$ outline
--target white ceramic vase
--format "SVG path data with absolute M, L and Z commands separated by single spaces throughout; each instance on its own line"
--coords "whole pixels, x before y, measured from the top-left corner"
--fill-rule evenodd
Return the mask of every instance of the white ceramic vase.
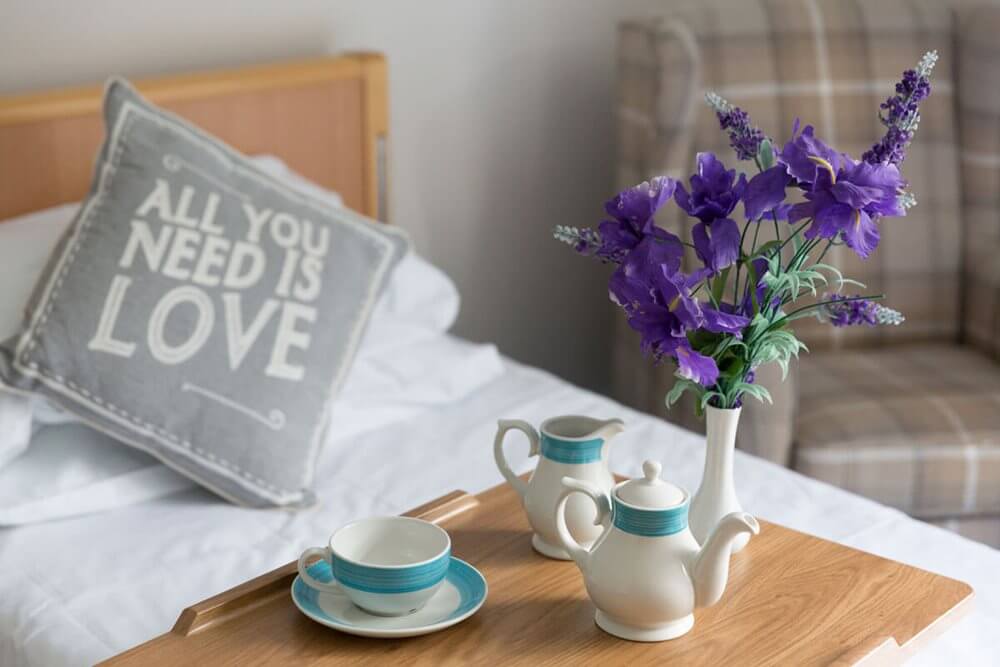
M 736 494 L 733 471 L 736 433 L 742 408 L 721 409 L 710 406 L 706 408 L 706 446 L 704 471 L 701 483 L 691 502 L 689 516 L 690 527 L 693 535 L 699 544 L 704 544 L 715 527 L 723 517 L 731 513 L 743 511 Z M 749 534 L 741 534 L 732 543 L 733 554 L 742 549 L 749 540 Z

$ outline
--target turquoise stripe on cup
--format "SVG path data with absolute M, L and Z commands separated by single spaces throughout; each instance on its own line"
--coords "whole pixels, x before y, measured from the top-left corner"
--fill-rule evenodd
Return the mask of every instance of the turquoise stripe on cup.
M 421 590 L 432 586 L 442 581 L 447 573 L 450 562 L 450 549 L 430 562 L 408 567 L 384 567 L 361 565 L 344 559 L 332 554 L 332 569 L 334 578 L 342 585 L 369 593 L 391 594 L 406 593 Z
M 616 527 L 625 532 L 635 535 L 649 537 L 659 537 L 674 534 L 688 528 L 688 516 L 689 502 L 687 501 L 676 507 L 665 509 L 640 509 L 618 500 L 616 496 L 612 493 L 613 515 L 613 522 Z
M 605 442 L 602 438 L 587 440 L 564 440 L 553 437 L 542 432 L 540 439 L 540 449 L 542 456 L 557 462 L 571 464 L 583 464 L 596 462 L 601 460 L 601 450 Z

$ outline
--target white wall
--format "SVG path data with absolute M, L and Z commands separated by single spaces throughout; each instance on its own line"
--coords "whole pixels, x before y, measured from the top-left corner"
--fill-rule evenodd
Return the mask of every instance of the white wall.
M 390 71 L 392 212 L 395 222 L 411 231 L 419 249 L 456 279 L 465 303 L 455 332 L 471 339 L 496 341 L 504 353 L 599 390 L 608 387 L 611 313 L 606 303 L 605 271 L 550 240 L 550 228 L 557 223 L 580 225 L 596 223 L 614 180 L 614 26 L 620 17 L 647 14 L 659 4 L 653 0 L 423 0 L 288 1 L 122 0 L 0 0 L 0 91 L 5 93 L 100 80 L 111 73 L 140 76 L 258 62 L 349 49 L 377 50 L 388 54 Z

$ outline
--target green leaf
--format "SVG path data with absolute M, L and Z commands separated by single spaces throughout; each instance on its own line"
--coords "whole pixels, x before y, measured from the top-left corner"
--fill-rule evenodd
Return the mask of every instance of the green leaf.
M 768 261 L 768 273 L 774 276 L 778 276 L 782 273 L 781 268 L 781 260 L 780 256 L 776 255 L 771 257 Z
M 693 331 L 688 332 L 687 337 L 689 341 L 694 349 L 705 354 L 710 354 L 706 351 L 712 349 L 725 337 L 721 334 L 714 333 L 703 329 L 698 329 Z
M 765 138 L 761 143 L 757 157 L 762 169 L 764 170 L 768 169 L 774 165 L 774 154 L 772 145 L 769 139 Z
M 823 263 L 817 263 L 812 268 L 816 270 L 826 271 L 834 276 L 838 284 L 837 292 L 838 292 L 842 289 L 844 285 L 853 285 L 861 289 L 865 289 L 866 285 L 854 280 L 844 278 L 841 272 L 834 266 Z
M 742 348 L 745 351 L 747 347 L 743 341 L 733 336 L 728 335 L 722 337 L 714 346 L 710 346 L 703 349 L 697 351 L 717 359 L 732 348 Z M 734 354 L 736 349 L 733 349 Z
M 669 409 L 680 400 L 685 391 L 693 391 L 697 394 L 704 390 L 700 384 L 686 378 L 678 377 L 670 391 L 668 393 L 665 400 L 666 406 Z
M 703 412 L 713 398 L 717 398 L 721 404 L 721 407 L 727 407 L 726 397 L 720 392 L 716 390 L 706 391 L 702 396 L 699 402 L 699 406 L 702 412 Z
M 756 368 L 766 363 L 777 362 L 782 370 L 783 381 L 787 376 L 789 362 L 792 357 L 797 358 L 800 351 L 809 349 L 803 343 L 796 338 L 793 332 L 783 328 L 787 320 L 782 320 L 782 323 L 761 333 L 755 341 L 752 357 L 749 361 L 752 368 Z
M 746 338 L 749 340 L 753 340 L 770 326 L 770 321 L 762 314 L 758 313 L 751 321 L 747 328 L 747 334 Z
M 734 379 L 743 377 L 745 366 L 744 361 L 737 357 L 733 356 L 728 358 L 725 362 L 719 363 L 721 376 L 728 379 Z
M 781 246 L 781 242 L 777 240 L 772 240 L 763 244 L 758 248 L 753 257 L 747 259 L 748 262 L 758 257 L 764 257 L 762 258 L 772 259 L 770 255 L 771 251 Z M 777 271 L 772 270 L 772 272 L 777 273 Z M 770 264 L 768 269 L 771 269 Z
M 718 303 L 721 301 L 724 289 L 727 283 L 729 274 L 732 267 L 730 266 L 721 271 L 718 277 L 717 276 L 712 284 L 711 291 L 714 303 Z
M 753 306 L 753 313 L 759 313 L 760 311 L 757 295 L 757 290 L 753 287 L 758 284 L 759 280 L 755 270 L 752 264 L 748 264 L 747 267 L 750 279 L 749 285 L 751 286 L 750 293 Z
M 743 382 L 736 386 L 740 394 L 752 396 L 762 403 L 766 402 L 773 405 L 773 400 L 767 389 L 760 385 Z
M 784 382 L 787 378 L 788 371 L 789 367 L 789 360 L 786 358 L 779 358 L 777 361 L 781 370 L 782 374 L 782 381 Z

